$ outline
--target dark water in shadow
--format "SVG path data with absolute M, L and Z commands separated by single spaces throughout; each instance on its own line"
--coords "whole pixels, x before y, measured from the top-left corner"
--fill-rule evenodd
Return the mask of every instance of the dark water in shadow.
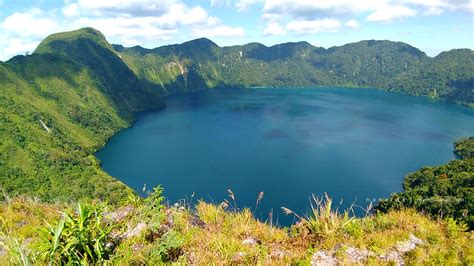
M 261 190 L 266 194 L 255 213 L 258 218 L 266 219 L 269 211 L 273 209 L 273 218 L 286 226 L 293 221 L 293 217 L 285 217 L 281 210 L 282 205 L 302 214 L 309 205 L 309 196 L 313 193 L 320 195 L 325 191 L 337 202 L 343 201 L 340 208 L 344 208 L 354 201 L 359 205 L 366 206 L 372 201 L 400 190 L 404 175 L 426 165 L 442 164 L 454 158 L 452 151 L 453 140 L 474 134 L 474 111 L 469 109 L 423 98 L 381 92 L 374 90 L 357 90 L 332 88 L 318 89 L 270 89 L 214 90 L 165 98 L 168 108 L 160 112 L 141 114 L 135 125 L 119 133 L 97 154 L 105 171 L 141 193 L 144 183 L 150 188 L 160 183 L 165 189 L 165 194 L 171 203 L 195 193 L 197 198 L 220 203 L 227 197 L 227 188 L 233 189 L 239 207 L 249 206 L 254 210 L 256 198 Z

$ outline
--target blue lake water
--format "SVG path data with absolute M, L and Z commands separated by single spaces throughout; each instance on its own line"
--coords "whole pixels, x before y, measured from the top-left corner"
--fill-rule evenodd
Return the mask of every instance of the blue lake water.
M 168 106 L 165 110 L 141 114 L 133 126 L 118 133 L 96 154 L 101 161 L 103 169 L 140 193 L 145 183 L 148 188 L 161 184 L 165 189 L 165 195 L 171 204 L 195 193 L 194 200 L 201 199 L 218 204 L 228 197 L 227 189 L 234 191 L 239 209 L 245 206 L 255 209 L 255 203 L 259 192 L 264 191 L 264 197 L 254 214 L 259 218 L 265 220 L 273 209 L 273 221 L 286 226 L 293 221 L 293 217 L 286 217 L 281 210 L 282 205 L 303 214 L 309 205 L 309 198 L 312 193 L 320 195 L 326 191 L 342 209 L 354 202 L 366 208 L 370 200 L 386 197 L 402 189 L 401 182 L 406 174 L 428 165 L 439 165 L 454 159 L 453 142 L 458 138 L 474 135 L 474 110 L 424 98 L 365 89 L 319 88 L 310 89 L 226 89 L 171 96 L 164 99 Z

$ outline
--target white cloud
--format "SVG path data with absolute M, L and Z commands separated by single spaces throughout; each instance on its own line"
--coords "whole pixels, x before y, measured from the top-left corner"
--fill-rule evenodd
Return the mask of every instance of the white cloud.
M 9 39 L 3 49 L 3 57 L 7 58 L 11 57 L 15 55 L 29 53 L 33 52 L 35 50 L 39 43 L 39 41 L 30 41 L 26 39 L 20 38 L 15 38 L 13 39 Z
M 152 18 L 151 21 L 155 21 L 162 25 L 170 25 L 175 26 L 179 25 L 204 24 L 208 21 L 209 17 L 206 11 L 201 7 L 196 7 L 190 8 L 183 4 L 177 4 L 171 6 L 167 12 L 161 16 L 157 17 L 147 17 Z
M 285 35 L 287 32 L 282 28 L 278 22 L 269 22 L 263 32 L 264 35 Z
M 8 38 L 0 41 L 0 59 L 6 59 L 14 53 L 22 53 L 33 50 L 35 45 L 49 34 L 60 31 L 72 30 L 83 27 L 93 27 L 104 33 L 106 37 L 114 42 L 132 45 L 156 46 L 160 44 L 159 40 L 168 40 L 177 36 L 182 32 L 210 37 L 217 36 L 244 36 L 245 30 L 241 27 L 230 27 L 223 24 L 219 18 L 212 16 L 201 6 L 187 4 L 181 0 L 112 0 L 108 1 L 92 0 L 64 0 L 64 6 L 47 12 L 37 9 L 33 9 L 28 12 L 21 12 L 13 13 L 0 22 L 0 33 Z M 17 39 L 21 37 L 21 44 Z
M 427 16 L 434 15 L 439 15 L 443 13 L 443 10 L 440 8 L 434 7 L 430 7 L 424 11 L 423 14 Z
M 140 40 L 150 42 L 170 39 L 178 34 L 182 29 L 191 28 L 194 34 L 196 32 L 195 28 L 202 28 L 202 34 L 209 33 L 212 35 L 239 35 L 235 28 L 228 27 L 222 24 L 220 19 L 209 15 L 205 9 L 200 6 L 190 6 L 178 0 L 166 0 L 162 1 L 148 0 L 129 1 L 121 0 L 104 1 L 86 0 L 80 0 L 77 3 L 79 7 L 78 11 L 83 18 L 75 22 L 75 28 L 81 27 L 90 26 L 102 31 L 105 35 L 125 44 L 137 45 L 136 40 Z M 224 31 L 229 30 L 230 34 Z
M 53 20 L 48 18 L 44 18 L 38 17 L 43 14 L 39 9 L 34 9 L 29 12 L 16 12 L 9 16 L 5 18 L 3 22 L 0 23 L 0 29 L 1 29 L 9 34 L 16 36 L 32 36 L 36 37 L 45 35 L 53 32 L 59 28 L 59 25 Z
M 255 4 L 267 2 L 264 0 L 237 0 L 235 5 L 238 11 L 243 11 L 250 7 L 251 6 L 255 5 Z
M 318 19 L 314 20 L 302 20 L 290 22 L 286 27 L 286 30 L 294 32 L 297 34 L 313 34 L 319 32 L 332 32 L 336 31 L 341 28 L 341 23 L 335 19 L 323 19 L 319 20 Z
M 80 7 L 88 10 L 95 11 L 99 15 L 105 15 L 110 14 L 117 15 L 140 16 L 158 16 L 162 14 L 167 12 L 170 7 L 177 4 L 184 4 L 179 0 L 158 0 L 160 1 L 152 0 L 109 0 L 105 1 L 95 0 L 79 0 L 77 3 Z
M 264 12 L 267 14 L 283 14 L 302 18 L 319 17 L 331 15 L 352 14 L 367 12 L 373 12 L 382 9 L 399 6 L 416 9 L 419 13 L 438 14 L 444 10 L 456 10 L 470 12 L 474 12 L 474 0 L 360 0 L 356 1 L 352 0 L 300 0 L 296 1 L 292 0 L 266 0 L 264 6 Z
M 49 34 L 60 31 L 71 30 L 87 26 L 94 27 L 101 31 L 114 42 L 130 45 L 144 45 L 148 47 L 163 44 L 156 40 L 166 40 L 178 37 L 185 38 L 192 36 L 208 37 L 223 36 L 244 36 L 246 32 L 243 27 L 232 27 L 227 25 L 217 17 L 213 16 L 201 5 L 186 0 L 63 0 L 64 5 L 47 11 L 33 9 L 4 15 L 3 21 L 0 20 L 0 58 L 5 59 L 7 55 L 16 52 L 21 53 L 32 50 L 38 42 Z M 313 34 L 319 32 L 334 32 L 343 28 L 355 30 L 359 28 L 361 19 L 376 23 L 381 22 L 394 21 L 418 15 L 433 16 L 449 12 L 474 12 L 474 0 L 297 0 L 203 0 L 197 2 L 213 6 L 234 5 L 237 11 L 244 12 L 253 6 L 261 10 L 261 17 L 266 26 L 262 30 L 262 35 Z M 1 8 L 1 12 L 9 12 Z M 0 0 L 0 5 L 6 2 Z M 359 18 L 358 22 L 352 18 Z
M 169 39 L 171 36 L 176 34 L 179 30 L 173 25 L 165 25 L 168 21 L 163 21 L 159 18 L 119 18 L 80 19 L 75 22 L 76 28 L 91 26 L 103 32 L 106 36 L 117 37 L 121 40 L 127 39 L 125 40 L 141 38 Z
M 379 9 L 372 13 L 367 17 L 367 21 L 372 21 L 385 22 L 406 17 L 413 16 L 417 15 L 417 11 L 403 6 L 392 6 L 390 7 L 386 7 Z
M 231 4 L 231 0 L 210 0 L 210 4 L 213 8 L 215 6 L 221 6 L 219 5 L 226 4 L 224 5 L 229 6 Z
M 445 10 L 453 11 L 457 11 L 474 12 L 474 0 L 400 0 L 398 1 L 394 1 L 395 4 L 406 4 L 421 8 L 423 8 L 421 12 L 426 15 L 437 15 L 441 14 Z
M 62 9 L 63 14 L 67 17 L 73 17 L 79 15 L 78 8 L 79 7 L 77 3 L 73 3 L 68 5 Z
M 56 32 L 60 27 L 58 23 L 49 18 L 44 18 L 45 14 L 39 9 L 32 9 L 28 12 L 16 12 L 8 16 L 2 21 L 0 23 L 0 31 L 2 34 L 2 38 L 0 38 L 0 59 L 7 59 L 15 55 L 34 51 L 40 40 L 49 34 Z
M 140 43 L 140 41 L 135 39 L 125 39 L 127 38 L 123 39 L 123 41 L 122 45 L 129 47 L 139 45 Z
M 216 25 L 222 22 L 221 21 L 219 18 L 215 17 L 209 17 L 207 21 L 207 24 L 210 25 Z
M 16 55 L 28 53 L 32 53 L 36 48 L 40 41 L 31 41 L 27 39 L 23 38 L 0 38 L 0 61 L 8 59 Z
M 78 5 L 80 14 L 84 17 L 92 19 L 101 19 L 118 18 L 128 20 L 133 24 L 135 19 L 142 19 L 151 23 L 155 23 L 156 26 L 176 27 L 180 25 L 205 24 L 211 21 L 215 22 L 217 18 L 209 16 L 207 12 L 200 6 L 191 7 L 181 1 L 175 0 L 163 0 L 158 2 L 150 0 L 129 1 L 121 0 L 102 1 L 92 0 L 79 0 Z
M 356 0 L 300 0 L 296 1 L 292 0 L 266 0 L 264 4 L 262 19 L 272 22 L 295 21 L 308 21 L 334 18 L 341 19 L 356 15 L 365 15 L 368 21 L 385 22 L 417 15 L 419 14 L 428 16 L 441 14 L 445 11 L 455 11 L 474 12 L 474 0 Z
M 265 0 L 264 9 L 265 14 L 282 14 L 297 18 L 313 19 L 319 17 L 347 14 L 352 14 L 364 11 L 373 10 L 380 6 L 384 5 L 387 0 L 365 0 L 361 1 L 343 0 L 301 0 L 297 1 L 289 0 Z
M 356 30 L 360 28 L 360 25 L 356 20 L 352 19 L 348 21 L 345 24 L 345 26 L 353 30 Z
M 194 35 L 197 37 L 208 37 L 206 38 L 215 37 L 243 37 L 245 34 L 245 29 L 241 27 L 219 26 L 215 27 L 199 28 L 194 28 Z

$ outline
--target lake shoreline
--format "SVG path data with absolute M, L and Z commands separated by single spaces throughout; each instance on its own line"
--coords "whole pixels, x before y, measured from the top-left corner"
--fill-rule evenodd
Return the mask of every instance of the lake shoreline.
M 250 89 L 244 90 L 233 88 L 227 88 L 230 90 L 218 90 L 220 89 L 212 90 L 208 90 L 190 93 L 186 94 L 174 95 L 167 97 L 166 103 L 170 103 L 166 109 L 162 109 L 161 111 L 167 111 L 165 116 L 171 115 L 178 114 L 185 110 L 180 110 L 177 114 L 175 109 L 177 102 L 180 109 L 182 105 L 186 106 L 186 102 L 194 102 L 200 106 L 201 104 L 198 99 L 209 97 L 218 105 L 222 102 L 231 101 L 229 106 L 226 112 L 230 112 L 229 114 L 233 116 L 237 115 L 241 112 L 249 112 L 249 114 L 258 114 L 264 110 L 263 108 L 262 111 L 257 103 L 262 96 L 267 97 L 273 97 L 280 94 L 279 99 L 285 99 L 285 93 L 294 94 L 292 93 L 306 95 L 318 94 L 323 93 L 324 97 L 333 97 L 329 95 L 347 94 L 351 97 L 355 97 L 359 100 L 369 103 L 374 102 L 378 102 L 385 97 L 393 98 L 397 99 L 400 98 L 395 105 L 391 104 L 392 108 L 396 107 L 400 103 L 407 104 L 407 106 L 411 106 L 410 103 L 411 101 L 416 106 L 418 102 L 420 103 L 426 103 L 428 107 L 433 108 L 436 106 L 439 106 L 439 108 L 451 109 L 451 106 L 458 106 L 454 105 L 448 104 L 443 101 L 437 101 L 433 102 L 428 100 L 421 100 L 424 98 L 416 97 L 410 97 L 410 95 L 403 95 L 396 93 L 392 93 L 388 94 L 384 91 L 370 88 L 358 89 L 362 92 L 354 92 L 354 90 L 345 88 L 322 88 L 306 89 L 296 90 L 292 88 L 267 89 Z M 350 115 L 352 112 L 356 112 L 353 114 L 358 116 L 362 115 L 367 117 L 362 119 L 370 119 L 366 122 L 373 123 L 388 123 L 392 123 L 392 119 L 399 119 L 393 116 L 399 112 L 392 114 L 366 113 L 368 114 L 361 113 L 356 109 L 353 109 L 355 106 L 351 107 L 353 111 L 344 111 L 340 114 Z M 175 126 L 171 127 L 167 126 L 161 122 L 151 127 L 156 131 L 156 134 L 169 134 L 165 132 L 178 130 L 175 134 L 181 132 L 192 132 L 195 134 L 195 138 L 205 137 L 203 132 L 196 128 L 176 129 Z M 147 120 L 145 121 L 153 121 L 153 113 L 158 113 L 155 111 L 146 111 L 138 113 L 137 114 L 135 122 L 128 128 L 129 130 L 125 135 L 129 136 L 130 132 L 141 130 L 144 126 L 147 127 L 145 122 L 141 121 L 142 123 L 137 124 L 136 122 L 142 118 Z M 270 141 L 280 141 L 285 138 L 286 138 L 289 133 L 292 133 L 289 135 L 298 134 L 300 133 L 296 132 L 287 132 L 277 133 L 279 132 L 267 133 L 263 132 L 256 134 L 263 136 L 268 135 L 268 139 L 258 140 L 251 140 L 260 143 L 263 141 L 267 142 Z M 102 169 L 110 175 L 114 177 L 122 182 L 128 184 L 126 185 L 136 191 L 140 191 L 144 184 L 138 185 L 132 185 L 124 181 L 124 177 L 119 174 L 110 171 L 107 165 L 102 164 Z M 204 169 L 204 171 L 215 171 L 211 169 L 215 169 L 221 171 L 225 171 L 225 167 L 219 166 L 219 164 L 215 165 L 205 166 L 210 162 L 214 161 L 214 159 L 205 159 L 201 158 L 202 163 L 200 167 Z M 231 96 L 232 93 L 241 94 L 247 95 L 245 101 L 237 100 L 234 95 L 234 101 L 229 99 L 233 97 L 229 97 L 225 96 L 230 93 Z M 412 167 L 402 173 L 398 173 L 397 177 L 401 182 L 404 175 L 419 168 L 417 167 Z M 195 119 L 195 118 L 182 120 L 181 118 L 175 118 L 174 121 L 190 121 L 192 125 L 194 120 L 198 124 L 203 123 Z M 235 155 L 236 159 L 248 157 L 248 154 L 254 154 L 255 152 L 247 151 L 249 152 L 244 152 L 239 156 Z M 174 143 L 173 146 L 179 145 L 183 142 L 183 138 L 186 139 L 184 136 L 181 140 L 168 140 L 169 143 Z M 387 191 L 386 196 L 390 195 L 390 193 L 395 192 L 401 190 L 401 186 L 397 185 L 397 189 L 390 189 L 390 191 Z M 441 164 L 446 162 L 452 159 L 451 157 L 446 157 L 445 160 L 437 160 L 435 164 Z M 267 110 L 272 110 L 279 106 L 283 106 L 284 109 L 286 105 L 287 106 L 292 106 L 287 104 L 280 103 Z M 232 132 L 227 133 L 223 132 L 219 132 L 220 133 L 215 137 L 220 136 L 216 140 L 223 138 L 228 134 Z M 186 155 L 185 151 L 176 150 L 176 146 L 174 152 L 169 155 L 173 157 L 173 153 L 181 154 Z M 299 99 L 307 101 L 309 99 L 311 102 L 312 97 L 308 96 L 300 96 Z M 134 153 L 131 151 L 124 151 L 120 149 L 113 153 Z M 179 193 L 191 195 L 192 191 L 188 191 L 183 189 L 183 191 L 179 191 Z M 150 173 L 137 174 L 140 176 L 158 176 Z M 142 165 L 138 169 L 135 165 L 135 172 L 143 168 L 148 168 L 149 166 Z M 149 188 L 154 185 L 151 180 L 145 182 Z M 157 158 L 153 159 L 162 163 L 160 164 L 168 164 L 162 159 Z M 134 138 L 132 138 L 130 143 L 126 144 L 129 146 L 134 146 L 139 144 L 133 144 Z M 451 139 L 445 142 L 449 144 L 449 152 L 451 155 Z M 326 102 L 322 98 L 319 103 L 325 105 L 330 103 Z M 426 135 L 431 138 L 436 137 L 443 137 L 441 134 L 440 136 L 434 135 Z M 228 188 L 219 188 L 214 191 L 224 191 Z M 307 109 L 302 107 L 304 109 L 298 110 L 294 110 L 298 113 L 306 110 Z M 167 177 L 175 176 L 175 174 L 163 174 Z M 163 185 L 166 190 L 172 190 L 169 186 Z M 221 196 L 216 196 L 212 198 L 219 199 L 224 198 Z M 364 145 L 355 143 L 356 147 L 363 145 L 359 147 L 364 147 Z M 151 154 L 147 156 L 155 158 L 156 156 L 155 154 Z M 250 131 L 249 131 L 248 136 L 256 135 Z M 209 132 L 217 132 L 216 129 L 206 131 Z M 96 153 L 96 157 L 103 159 L 101 156 Z M 192 161 L 196 159 L 186 159 L 184 161 Z M 432 134 L 427 132 L 425 133 L 421 132 L 421 134 Z M 424 164 L 420 164 L 417 166 L 427 165 L 428 163 Z M 218 120 L 214 123 L 221 123 L 220 120 Z M 285 122 L 282 122 L 282 126 L 286 125 Z M 364 200 L 363 196 L 358 198 Z M 185 168 L 187 168 L 189 164 L 186 164 Z M 216 147 L 223 144 L 218 144 L 218 142 Z M 149 147 L 144 146 L 145 150 Z M 277 161 L 282 159 L 275 158 Z M 171 202 L 175 199 L 170 198 Z M 184 100 L 186 99 L 195 99 L 193 100 Z M 350 198 L 345 198 L 346 200 L 350 200 Z M 117 139 L 112 142 L 116 143 Z M 317 112 L 317 108 L 313 110 Z M 259 143 L 256 147 L 260 147 Z M 173 159 L 172 162 L 177 163 Z M 133 167 L 132 163 L 129 167 Z M 316 98 L 313 97 L 313 99 L 318 99 L 318 97 Z M 203 191 L 204 195 L 205 198 L 205 191 Z M 184 127 L 186 125 L 179 125 Z M 399 97 L 395 95 L 401 95 Z M 237 107 L 233 107 L 234 104 Z M 314 107 L 310 107 L 309 110 Z M 379 110 L 385 110 L 383 108 Z M 118 138 L 120 138 L 124 135 L 122 135 Z M 287 156 L 282 154 L 281 156 Z M 187 157 L 185 157 L 180 160 L 182 160 Z M 228 176 L 226 173 L 224 176 Z M 175 178 L 179 179 L 179 177 L 175 177 Z M 379 196 L 375 197 L 379 199 Z M 158 149 L 156 148 L 150 148 L 153 149 Z M 247 103 L 246 101 L 251 101 Z M 182 124 L 181 122 L 177 124 Z M 224 126 L 225 128 L 229 126 Z M 329 99 L 327 100 L 333 101 Z M 382 122 L 385 120 L 386 122 Z M 442 149 L 448 150 L 444 148 Z M 241 194 L 241 192 L 237 194 Z M 372 98 L 369 97 L 376 97 Z M 351 119 L 347 120 L 350 121 Z M 380 121 L 378 120 L 383 119 Z

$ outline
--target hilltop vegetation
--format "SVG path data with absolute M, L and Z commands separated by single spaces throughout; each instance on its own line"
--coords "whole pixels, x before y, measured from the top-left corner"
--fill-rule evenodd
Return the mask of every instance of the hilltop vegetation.
M 257 43 L 221 48 L 208 39 L 199 39 L 181 44 L 165 46 L 150 50 L 139 47 L 128 48 L 110 45 L 101 33 L 90 27 L 76 31 L 54 34 L 43 40 L 33 55 L 15 57 L 4 63 L 0 63 L 0 122 L 0 150 L 2 154 L 0 161 L 0 186 L 9 193 L 34 195 L 46 200 L 106 197 L 114 202 L 123 195 L 124 186 L 103 172 L 93 154 L 109 138 L 117 131 L 131 125 L 135 112 L 165 107 L 159 96 L 180 92 L 220 87 L 302 87 L 325 86 L 373 87 L 419 95 L 430 95 L 464 103 L 472 103 L 474 63 L 472 50 L 457 50 L 443 53 L 434 58 L 429 58 L 422 52 L 406 44 L 386 41 L 364 41 L 330 49 L 317 48 L 305 42 L 283 44 L 267 47 Z
M 280 44 L 269 47 L 256 43 L 239 46 L 220 47 L 208 39 L 197 39 L 183 44 L 166 46 L 153 49 L 147 49 L 140 47 L 125 48 L 119 45 L 113 47 L 119 53 L 127 64 L 143 82 L 165 94 L 219 87 L 308 87 L 323 86 L 370 87 L 416 95 L 421 95 L 469 104 L 474 103 L 474 50 L 461 49 L 444 52 L 433 58 L 413 47 L 403 43 L 387 41 L 364 41 L 327 49 L 315 47 L 306 42 Z
M 470 137 L 468 138 L 462 139 L 455 142 L 455 150 L 456 154 L 460 156 L 463 159 L 473 158 L 474 156 L 474 137 Z
M 5 218 L 0 221 L 0 263 L 45 265 L 54 264 L 128 264 L 155 264 L 171 263 L 204 265 L 213 264 L 298 264 L 307 265 L 311 263 L 326 265 L 335 263 L 391 265 L 396 264 L 434 264 L 439 265 L 470 264 L 474 262 L 471 233 L 463 232 L 466 228 L 452 220 L 432 220 L 412 210 L 393 211 L 386 214 L 369 215 L 363 218 L 352 217 L 349 213 L 341 214 L 331 210 L 331 199 L 314 203 L 311 215 L 300 217 L 300 222 L 288 228 L 279 228 L 272 225 L 270 221 L 264 222 L 256 220 L 249 209 L 239 210 L 228 204 L 213 205 L 200 201 L 194 210 L 184 203 L 168 207 L 163 204 L 162 190 L 158 188 L 144 200 L 132 196 L 120 207 L 112 207 L 101 202 L 73 204 L 46 204 L 23 198 L 10 199 L 0 205 L 0 215 Z
M 55 35 L 48 38 L 42 43 L 35 54 L 28 56 L 18 56 L 0 65 L 0 155 L 0 187 L 11 195 L 24 194 L 34 195 L 46 200 L 64 200 L 86 198 L 99 198 L 115 201 L 127 193 L 128 188 L 102 171 L 92 153 L 117 131 L 130 125 L 134 112 L 164 106 L 158 94 L 143 87 L 135 76 L 112 50 L 100 33 L 91 29 L 86 29 L 67 34 L 65 38 Z
M 436 217 L 452 217 L 468 225 L 470 229 L 474 229 L 474 146 L 474 137 L 470 137 L 459 141 L 455 143 L 455 152 L 460 155 L 462 159 L 458 160 L 454 160 L 445 165 L 430 167 L 425 167 L 417 171 L 406 176 L 403 185 L 404 191 L 393 195 L 388 199 L 384 200 L 379 203 L 378 209 L 382 211 L 397 210 L 407 208 L 413 208 Z

